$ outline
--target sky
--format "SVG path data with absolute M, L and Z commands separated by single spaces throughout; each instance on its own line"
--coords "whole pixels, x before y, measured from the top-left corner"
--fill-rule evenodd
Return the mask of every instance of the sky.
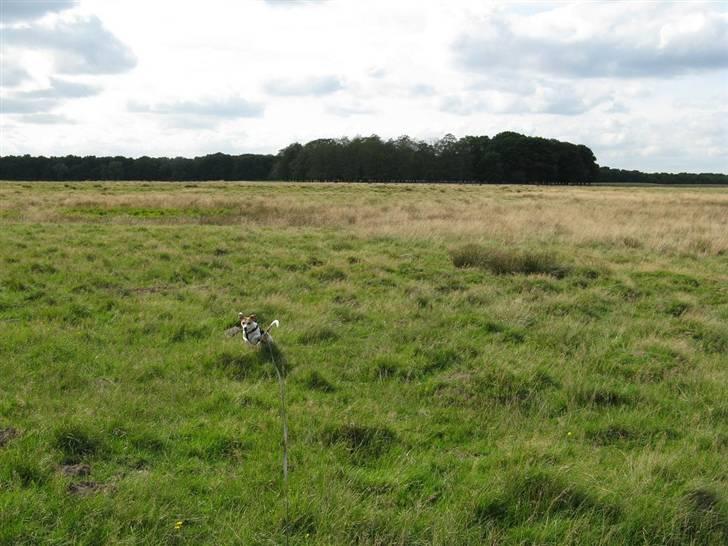
M 274 153 L 294 141 L 373 134 L 392 139 L 404 134 L 430 141 L 446 135 L 493 135 L 506 130 L 585 144 L 594 151 L 600 165 L 647 171 L 728 172 L 728 2 L 505 2 L 474 0 L 312 0 L 299 2 L 275 0 L 0 0 L 0 154 L 64 155 L 195 156 L 210 153 Z

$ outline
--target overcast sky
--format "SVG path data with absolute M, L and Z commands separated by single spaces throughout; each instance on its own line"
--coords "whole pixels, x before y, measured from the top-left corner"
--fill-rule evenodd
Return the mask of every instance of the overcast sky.
M 602 165 L 651 171 L 728 171 L 728 2 L 503 3 L 478 1 L 332 0 L 289 2 L 269 0 L 123 0 L 0 0 L 0 154 L 193 156 L 219 151 L 228 153 L 273 152 L 294 141 L 305 142 L 316 138 L 378 134 L 386 139 L 404 134 L 427 140 L 446 135 L 491 135 L 507 130 L 590 145 Z

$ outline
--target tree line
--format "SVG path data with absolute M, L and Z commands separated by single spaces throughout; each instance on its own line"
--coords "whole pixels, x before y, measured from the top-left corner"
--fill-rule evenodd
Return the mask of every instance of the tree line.
M 362 137 L 313 140 L 305 144 L 293 143 L 275 154 L 254 154 L 232 155 L 217 153 L 193 158 L 68 156 L 62 157 L 0 156 L 0 180 L 158 180 L 162 181 L 251 180 L 391 182 L 535 183 L 546 184 L 586 184 L 594 182 L 721 183 L 728 183 L 728 176 L 707 174 L 659 175 L 599 167 L 592 151 L 586 146 L 550 139 L 531 137 L 512 132 L 503 132 L 491 138 L 487 136 L 466 136 L 459 139 L 450 134 L 431 143 L 406 136 L 385 140 L 376 135 Z
M 599 183 L 638 183 L 668 185 L 671 184 L 692 184 L 699 185 L 722 184 L 728 184 L 728 174 L 712 173 L 688 173 L 684 172 L 678 173 L 646 173 L 635 170 L 616 169 L 607 167 L 600 167 L 597 179 Z

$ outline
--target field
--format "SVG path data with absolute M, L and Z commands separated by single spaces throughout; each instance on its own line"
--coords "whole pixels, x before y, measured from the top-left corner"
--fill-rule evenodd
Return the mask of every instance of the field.
M 287 531 L 293 544 L 726 544 L 728 535 L 728 195 L 724 189 L 650 188 L 562 188 L 436 185 L 87 183 L 0 183 L 0 544 L 282 544 Z M 241 311 L 254 312 L 266 322 L 278 318 L 276 364 L 285 366 L 290 434 L 290 517 L 284 518 L 278 386 L 270 352 L 254 350 L 223 334 Z

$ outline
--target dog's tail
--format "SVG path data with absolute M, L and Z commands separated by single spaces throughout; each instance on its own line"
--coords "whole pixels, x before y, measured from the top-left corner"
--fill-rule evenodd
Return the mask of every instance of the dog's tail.
M 270 331 L 270 329 L 274 326 L 279 327 L 279 320 L 275 319 L 277 320 L 273 320 L 266 330 L 266 331 Z

